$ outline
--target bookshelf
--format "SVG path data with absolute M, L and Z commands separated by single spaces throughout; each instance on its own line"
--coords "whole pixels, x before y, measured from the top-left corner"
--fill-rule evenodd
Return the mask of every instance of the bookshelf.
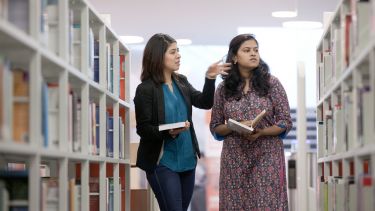
M 115 210 L 130 211 L 130 189 L 129 120 L 129 90 L 130 52 L 111 28 L 107 26 L 96 10 L 85 0 L 0 0 L 0 210 L 29 210 L 33 211 L 50 210 Z
M 342 0 L 333 14 L 329 23 L 325 29 L 317 49 L 317 122 L 318 160 L 317 197 L 319 210 L 348 210 L 369 211 L 375 209 L 375 204 L 373 200 L 375 196 L 374 175 L 375 163 L 375 90 L 375 30 L 374 25 L 375 1 L 351 0 Z

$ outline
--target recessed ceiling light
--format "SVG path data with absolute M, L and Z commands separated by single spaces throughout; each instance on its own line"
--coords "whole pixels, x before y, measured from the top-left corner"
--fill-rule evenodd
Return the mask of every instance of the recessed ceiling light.
M 274 11 L 276 12 L 272 12 L 272 16 L 274 17 L 281 18 L 290 18 L 297 17 L 297 11 Z
M 188 45 L 192 44 L 192 40 L 188 39 L 176 39 L 178 45 Z
M 120 36 L 121 40 L 126 44 L 135 44 L 142 43 L 144 40 L 144 38 L 140 36 Z
M 318 29 L 323 27 L 321 26 L 323 26 L 321 22 L 309 21 L 285 21 L 287 22 L 283 22 L 282 25 L 284 28 L 297 29 Z

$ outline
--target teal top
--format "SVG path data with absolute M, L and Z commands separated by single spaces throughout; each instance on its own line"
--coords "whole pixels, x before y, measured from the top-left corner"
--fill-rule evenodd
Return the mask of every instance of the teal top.
M 192 139 L 191 135 L 190 130 L 185 130 L 178 135 L 175 139 L 164 140 L 164 146 L 162 150 L 162 156 L 159 163 L 165 166 L 176 172 L 181 172 L 191 170 L 195 168 L 197 162 L 192 143 Z M 163 84 L 164 101 L 165 117 L 165 124 L 185 121 L 188 119 L 188 113 L 187 109 L 186 104 L 182 95 L 176 84 L 173 82 L 172 84 L 173 90 L 170 90 L 167 84 Z

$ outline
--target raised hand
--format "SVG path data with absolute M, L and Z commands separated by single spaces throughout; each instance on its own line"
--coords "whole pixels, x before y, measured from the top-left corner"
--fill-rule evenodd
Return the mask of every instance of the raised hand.
M 219 74 L 223 75 L 227 75 L 229 70 L 231 69 L 231 63 L 221 63 L 221 61 L 219 61 L 214 63 L 209 66 L 207 71 L 206 72 L 206 77 L 210 79 L 215 79 Z

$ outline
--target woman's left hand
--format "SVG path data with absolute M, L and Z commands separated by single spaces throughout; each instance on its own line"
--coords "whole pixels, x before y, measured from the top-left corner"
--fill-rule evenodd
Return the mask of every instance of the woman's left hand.
M 224 75 L 228 75 L 228 70 L 232 69 L 231 68 L 231 63 L 222 63 L 220 64 L 221 61 L 218 61 L 209 66 L 208 70 L 206 72 L 206 77 L 210 79 L 215 79 L 219 74 Z
M 171 138 L 176 138 L 178 134 L 184 131 L 189 129 L 190 127 L 190 123 L 189 121 L 185 121 L 185 127 L 173 129 L 169 130 L 169 134 L 173 137 Z

